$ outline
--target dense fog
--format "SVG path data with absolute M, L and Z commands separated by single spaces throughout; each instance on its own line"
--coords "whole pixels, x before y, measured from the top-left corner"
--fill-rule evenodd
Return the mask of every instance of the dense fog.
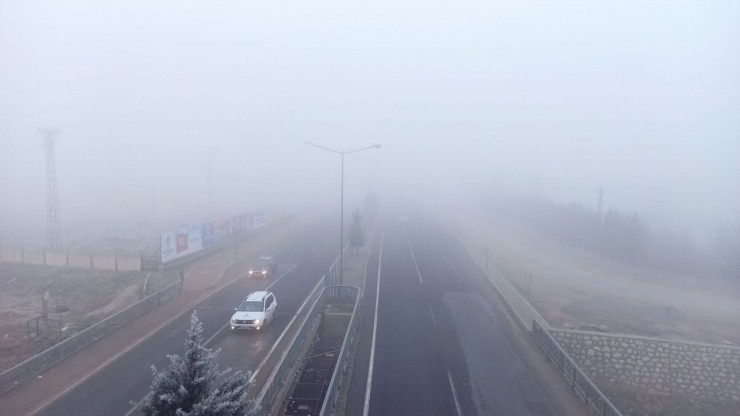
M 381 143 L 381 148 L 346 157 L 345 185 L 349 204 L 356 206 L 371 188 L 388 202 L 396 196 L 452 207 L 488 203 L 499 195 L 565 204 L 575 201 L 594 211 L 600 186 L 604 188 L 604 209 L 639 215 L 649 233 L 664 228 L 692 236 L 703 248 L 714 245 L 719 231 L 737 230 L 740 201 L 740 39 L 738 2 L 672 2 L 491 4 L 486 2 L 449 6 L 421 1 L 402 5 L 294 4 L 287 6 L 251 3 L 155 2 L 110 3 L 33 1 L 0 4 L 0 237 L 4 244 L 43 239 L 46 216 L 46 166 L 39 127 L 59 127 L 56 155 L 62 228 L 104 223 L 149 224 L 164 227 L 278 205 L 334 207 L 339 199 L 340 157 L 309 146 L 306 141 L 343 151 Z

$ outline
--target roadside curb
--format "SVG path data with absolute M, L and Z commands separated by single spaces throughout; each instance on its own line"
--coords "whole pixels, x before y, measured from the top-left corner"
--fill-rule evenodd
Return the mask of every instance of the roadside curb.
M 491 264 L 492 269 L 503 278 L 502 284 L 508 284 L 508 294 L 503 291 L 501 287 L 487 271 L 481 265 L 474 255 L 468 248 L 463 240 L 467 241 L 471 244 L 475 245 L 475 243 L 466 231 L 460 227 L 456 226 L 449 220 L 444 221 L 445 226 L 451 233 L 459 245 L 486 278 L 486 279 L 494 288 L 496 292 L 503 300 L 506 306 L 514 315 L 519 325 L 529 333 L 532 333 L 532 322 L 522 316 L 525 314 L 530 315 L 535 320 L 544 328 L 550 330 L 550 325 L 540 314 L 519 292 L 511 283 L 506 276 L 501 273 L 495 265 Z M 511 297 L 518 297 L 517 302 L 520 306 L 515 305 Z M 529 309 L 526 311 L 519 310 L 520 308 Z

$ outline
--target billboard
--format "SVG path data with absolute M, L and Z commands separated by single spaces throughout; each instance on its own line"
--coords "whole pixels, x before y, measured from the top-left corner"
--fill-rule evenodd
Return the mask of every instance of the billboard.
M 234 227 L 232 221 L 233 218 L 226 218 L 206 223 L 202 225 L 202 236 L 203 240 L 202 247 L 206 248 L 219 243 L 231 237 L 234 233 Z
M 286 216 L 286 212 L 285 208 L 274 208 L 270 210 L 270 221 L 268 222 L 272 223 L 277 222 L 281 220 Z
M 240 233 L 248 232 L 253 229 L 252 222 L 252 213 L 234 217 L 233 218 L 234 228 Z
M 200 250 L 216 245 L 233 237 L 235 233 L 246 233 L 282 219 L 284 211 L 279 209 L 266 209 L 238 216 L 212 221 L 196 226 L 178 229 L 161 233 L 161 262 L 165 263 L 194 253 Z
M 161 261 L 165 263 L 175 259 L 180 258 L 198 251 L 202 249 L 202 230 L 200 226 L 184 228 L 161 233 Z
M 269 210 L 262 210 L 254 213 L 254 229 L 256 229 L 260 228 L 269 224 L 270 220 L 270 214 Z

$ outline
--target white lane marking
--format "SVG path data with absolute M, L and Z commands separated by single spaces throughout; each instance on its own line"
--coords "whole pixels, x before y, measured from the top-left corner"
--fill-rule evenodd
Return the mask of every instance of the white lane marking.
M 366 282 L 367 271 L 369 263 L 371 258 L 370 253 L 371 250 L 374 245 L 374 241 L 376 237 L 377 233 L 375 231 L 374 233 L 369 246 L 370 248 L 366 259 L 366 263 L 364 268 L 363 279 L 362 289 L 361 293 L 361 297 L 364 298 L 364 294 Z
M 311 251 L 310 249 L 310 252 L 314 252 L 318 247 L 319 246 L 315 246 Z
M 285 276 L 295 269 L 300 264 L 302 260 L 301 260 L 296 263 L 296 264 L 270 284 L 263 290 L 267 291 Z
M 453 264 L 449 257 L 443 252 L 442 253 L 443 255 L 452 269 L 455 271 L 458 276 L 463 282 L 467 288 L 471 293 L 475 293 L 470 285 L 460 272 Z
M 369 416 L 369 411 L 370 399 L 372 384 L 376 338 L 378 322 L 378 315 L 379 293 L 382 262 L 382 254 L 384 239 L 384 233 L 385 229 L 383 226 L 383 233 L 382 231 L 379 259 L 375 306 L 375 310 L 371 348 L 369 364 L 368 376 L 366 384 L 365 402 L 364 403 L 363 416 Z
M 143 403 L 146 399 L 146 395 L 145 398 L 141 400 L 124 415 L 125 416 L 131 416 L 135 411 L 139 409 L 139 408 Z
M 457 412 L 457 416 L 462 416 L 462 412 L 457 392 L 454 383 L 453 379 L 449 370 L 448 368 L 447 374 L 450 385 L 454 399 Z
M 406 237 L 407 242 L 412 258 L 417 274 L 418 278 L 422 284 L 424 284 L 416 261 L 415 258 L 414 253 L 412 249 L 406 228 L 404 226 L 404 230 Z
M 206 346 L 220 333 L 225 329 L 229 327 L 230 323 L 228 320 L 227 323 L 222 327 L 207 340 L 205 342 L 203 345 Z
M 436 327 L 437 323 L 437 322 L 434 315 L 431 305 L 428 304 L 430 315 L 433 322 Z
M 299 309 L 285 328 L 277 340 L 276 340 L 271 348 L 255 370 L 252 374 L 249 381 L 252 382 L 255 380 L 257 375 L 264 366 L 283 338 L 291 327 L 294 322 L 318 288 L 324 283 L 325 277 L 322 277 L 312 291 L 306 298 L 303 303 Z

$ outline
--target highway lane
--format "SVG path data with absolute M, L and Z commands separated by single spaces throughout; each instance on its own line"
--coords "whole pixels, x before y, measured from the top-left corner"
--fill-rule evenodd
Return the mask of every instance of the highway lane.
M 251 291 L 263 289 L 275 281 L 254 280 L 244 277 L 210 297 L 195 308 L 204 328 L 204 339 L 211 340 L 208 346 L 230 350 L 219 361 L 219 365 L 247 371 L 255 369 L 290 320 L 289 313 L 294 313 L 334 260 L 338 252 L 338 238 L 332 238 L 336 233 L 334 221 L 324 221 L 300 239 L 276 255 L 280 266 L 278 276 L 282 277 L 269 289 L 276 294 L 280 309 L 278 317 L 263 333 L 233 334 L 221 330 L 233 313 L 233 308 Z M 184 342 L 190 317 L 187 313 L 131 350 L 37 413 L 37 415 L 77 415 L 81 416 L 124 415 L 131 411 L 133 403 L 139 402 L 148 391 L 151 380 L 151 364 L 163 369 L 168 364 L 167 353 L 183 354 Z M 248 262 L 239 262 L 230 276 L 242 275 L 248 268 Z M 239 354 L 235 356 L 230 352 L 239 350 Z
M 377 258 L 371 250 L 371 262 L 377 262 L 380 272 L 377 278 L 368 272 L 367 289 L 379 281 L 377 328 L 365 317 L 362 337 L 356 361 L 348 399 L 348 414 L 391 415 L 471 415 L 506 414 L 547 416 L 555 414 L 511 342 L 500 310 L 496 310 L 479 294 L 484 292 L 470 275 L 473 271 L 463 250 L 450 234 L 432 220 L 415 212 L 408 223 L 387 219 Z M 373 294 L 367 291 L 365 295 L 365 312 L 375 312 L 368 305 L 375 301 Z M 373 352 L 372 332 L 375 332 L 375 347 Z M 368 390 L 368 374 L 372 378 Z

